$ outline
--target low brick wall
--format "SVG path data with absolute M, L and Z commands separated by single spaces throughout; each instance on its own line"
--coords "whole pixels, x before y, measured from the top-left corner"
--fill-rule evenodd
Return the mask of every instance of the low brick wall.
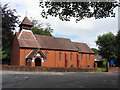
M 14 66 L 2 65 L 2 70 L 6 70 L 19 71 L 31 71 L 35 72 L 33 71 L 44 72 L 44 71 L 51 72 L 97 72 L 97 69 L 95 68 L 69 68 L 55 67 L 37 67 L 23 66 Z
M 108 72 L 120 72 L 120 68 L 118 67 L 109 67 Z

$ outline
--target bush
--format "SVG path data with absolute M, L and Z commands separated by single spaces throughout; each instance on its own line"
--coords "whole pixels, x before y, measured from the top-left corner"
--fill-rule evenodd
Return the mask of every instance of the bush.
M 106 67 L 107 60 L 105 59 L 103 59 L 103 67 Z
M 58 64 L 57 67 L 60 67 Z
M 105 72 L 106 70 L 106 68 L 97 67 L 97 71 L 100 72 Z
M 71 67 L 74 67 L 74 64 L 72 64 Z

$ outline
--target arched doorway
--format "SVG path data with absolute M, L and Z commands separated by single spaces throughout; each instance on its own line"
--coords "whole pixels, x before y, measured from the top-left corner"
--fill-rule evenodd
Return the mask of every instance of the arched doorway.
M 41 66 L 41 59 L 40 58 L 36 58 L 35 61 L 35 66 Z

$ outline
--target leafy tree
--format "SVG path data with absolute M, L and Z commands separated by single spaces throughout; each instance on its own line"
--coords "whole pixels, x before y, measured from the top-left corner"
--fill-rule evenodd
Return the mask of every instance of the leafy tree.
M 108 63 L 109 62 L 112 60 L 114 60 L 116 62 L 117 57 L 116 48 L 116 37 L 113 33 L 109 32 L 109 33 L 101 35 L 99 35 L 97 40 L 96 43 L 98 46 L 99 50 L 99 54 L 102 55 L 103 58 L 107 59 Z
M 98 55 L 98 50 L 96 48 L 92 48 L 92 51 L 95 52 L 95 55 Z
M 116 42 L 117 44 L 116 48 L 117 52 L 117 62 L 120 67 L 120 30 L 119 30 L 116 36 Z
M 95 1 L 97 2 L 92 2 L 92 0 L 89 0 L 89 2 L 73 2 L 69 0 L 66 1 L 68 2 L 54 2 L 53 0 L 49 0 L 44 2 L 43 1 L 41 2 L 40 0 L 40 4 L 39 6 L 43 8 L 42 13 L 41 12 L 42 17 L 46 18 L 47 20 L 48 16 L 48 15 L 56 17 L 58 16 L 60 20 L 65 21 L 70 21 L 71 16 L 72 17 L 76 18 L 76 21 L 80 21 L 81 19 L 95 17 L 95 19 L 97 19 L 109 17 L 115 17 L 115 13 L 113 12 L 114 8 L 115 8 L 120 5 L 119 4 L 119 3 L 115 1 L 117 0 L 113 0 L 113 2 L 102 2 L 99 0 Z
M 52 34 L 50 34 L 54 31 L 53 30 L 50 26 L 50 24 L 46 23 L 47 27 L 45 28 L 41 27 L 43 26 L 43 23 L 39 23 L 39 21 L 31 18 L 31 22 L 33 26 L 32 28 L 32 32 L 35 34 L 41 35 L 52 36 Z
M 4 61 L 8 60 L 9 62 L 10 58 L 10 50 L 12 43 L 14 33 L 13 35 L 13 33 L 15 29 L 17 23 L 18 25 L 19 21 L 18 16 L 15 15 L 16 11 L 15 9 L 9 9 L 11 8 L 7 5 L 9 4 L 6 4 L 2 6 L 2 4 L 0 4 L 0 8 L 2 12 L 2 52 L 3 50 L 2 55 L 3 56 L 2 59 L 4 64 Z

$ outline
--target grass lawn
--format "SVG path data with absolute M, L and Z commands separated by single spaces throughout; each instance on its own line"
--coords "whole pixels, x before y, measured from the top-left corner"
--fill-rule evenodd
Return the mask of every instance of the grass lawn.
M 97 71 L 100 72 L 105 72 L 106 70 L 106 68 L 101 67 L 97 67 Z

